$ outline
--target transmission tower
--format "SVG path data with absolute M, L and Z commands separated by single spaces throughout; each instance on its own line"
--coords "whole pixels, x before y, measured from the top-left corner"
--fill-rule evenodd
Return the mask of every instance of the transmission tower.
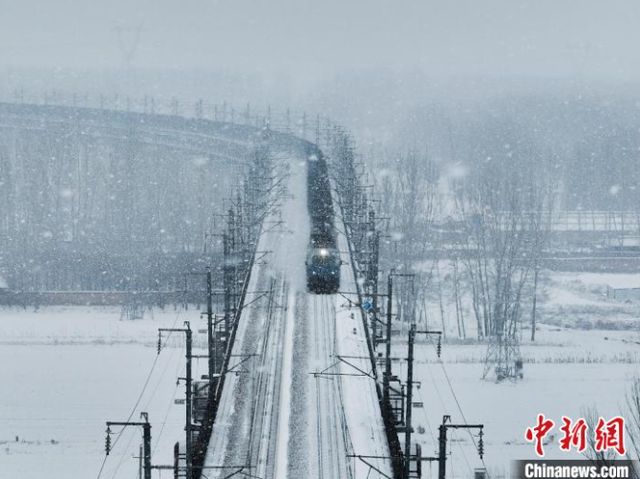
M 515 333 L 515 320 L 507 321 L 503 318 L 499 323 L 496 328 L 495 334 L 490 336 L 484 366 L 483 379 L 486 379 L 493 369 L 497 381 L 510 380 L 514 381 L 523 378 L 523 363 L 520 350 L 520 345 L 517 337 Z
M 116 32 L 119 49 L 121 53 L 125 68 L 128 74 L 130 72 L 134 56 L 138 49 L 140 42 L 140 38 L 143 31 L 143 22 L 141 22 L 137 25 L 129 26 L 121 24 L 113 27 L 111 31 Z

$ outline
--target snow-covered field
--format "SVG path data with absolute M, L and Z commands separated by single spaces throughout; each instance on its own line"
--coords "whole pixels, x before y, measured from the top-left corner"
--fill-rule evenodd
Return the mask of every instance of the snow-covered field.
M 176 386 L 176 377 L 184 374 L 184 340 L 177 335 L 169 339 L 161 354 L 157 354 L 157 329 L 163 327 L 183 327 L 183 320 L 191 320 L 193 330 L 197 329 L 200 316 L 198 311 L 149 311 L 141 321 L 120 321 L 120 308 L 104 308 L 58 307 L 42 308 L 38 311 L 0 308 L 0 445 L 0 477 L 27 479 L 83 479 L 97 477 L 105 457 L 104 453 L 106 421 L 139 420 L 140 411 L 148 411 L 152 425 L 154 464 L 171 464 L 173 444 L 181 438 L 184 421 L 184 406 L 173 404 L 173 399 L 183 397 L 184 385 Z M 127 428 L 116 442 L 120 428 L 113 428 L 113 450 L 106 462 L 101 477 L 137 477 L 139 444 L 142 430 Z
M 415 426 L 425 455 L 436 456 L 438 428 L 444 414 L 450 414 L 454 423 L 483 423 L 485 427 L 485 465 L 497 476 L 508 473 L 511 459 L 535 458 L 533 446 L 523 440 L 526 427 L 535 425 L 536 414 L 541 413 L 559 423 L 563 414 L 575 420 L 583 416 L 588 409 L 595 408 L 602 416 L 609 417 L 625 412 L 625 397 L 630 381 L 637 374 L 640 346 L 604 340 L 602 332 L 561 331 L 543 326 L 537 346 L 523 347 L 524 355 L 536 363 L 524 363 L 524 381 L 516 383 L 504 382 L 499 384 L 481 379 L 483 372 L 482 358 L 486 348 L 479 346 L 444 345 L 442 363 L 437 363 L 434 345 L 424 344 L 417 348 L 416 379 L 421 382 L 416 401 L 424 402 L 424 409 L 414 410 Z M 455 476 L 471 477 L 473 468 L 482 466 L 467 431 L 452 432 L 452 454 Z M 548 458 L 568 457 L 560 452 L 557 444 L 549 444 L 546 448 Z M 620 350 L 628 352 L 633 361 L 619 362 Z M 405 347 L 398 347 L 398 352 L 406 352 Z
M 120 308 L 60 308 L 0 309 L 0 477 L 28 479 L 52 478 L 77 479 L 97 476 L 104 458 L 105 420 L 126 420 L 136 407 L 131 420 L 138 420 L 140 410 L 149 412 L 152 425 L 155 464 L 169 464 L 174 442 L 182 438 L 184 406 L 172 404 L 183 395 L 184 385 L 176 386 L 176 378 L 184 373 L 183 338 L 174 337 L 158 357 L 156 351 L 158 327 L 182 327 L 183 320 L 190 320 L 195 331 L 204 324 L 199 311 L 155 311 L 139 321 L 120 321 Z M 414 410 L 414 426 L 425 456 L 435 455 L 438 426 L 444 414 L 451 414 L 453 422 L 485 423 L 485 462 L 495 478 L 508 472 L 510 460 L 533 457 L 533 446 L 524 442 L 524 432 L 540 411 L 558 422 L 563 414 L 577 419 L 590 407 L 607 417 L 626 412 L 625 397 L 631 379 L 637 374 L 640 357 L 640 338 L 635 330 L 640 305 L 606 299 L 606 287 L 634 287 L 640 280 L 640 275 L 595 275 L 562 273 L 548 276 L 541 305 L 541 323 L 535 345 L 528 342 L 529 330 L 522 331 L 522 350 L 525 361 L 523 382 L 498 384 L 481 380 L 486 346 L 455 341 L 444 344 L 442 364 L 438 363 L 433 343 L 417 345 L 416 379 L 422 383 L 413 400 L 424 403 L 424 408 Z M 131 428 L 117 441 L 100 477 L 135 477 L 141 432 Z M 466 431 L 452 432 L 450 464 L 455 477 L 470 477 L 474 468 L 482 466 Z M 551 443 L 546 447 L 549 457 L 560 457 L 558 445 Z M 406 346 L 398 340 L 396 347 L 397 356 L 406 356 Z M 597 329 L 598 324 L 614 325 L 605 329 Z M 436 471 L 435 463 L 424 468 Z M 578 310 L 582 321 L 575 321 Z M 196 334 L 201 347 L 203 338 Z
M 640 336 L 638 332 L 640 302 L 626 302 L 609 299 L 606 295 L 607 288 L 632 288 L 640 285 L 640 275 L 580 273 L 547 273 L 542 296 L 535 344 L 530 342 L 530 328 L 526 324 L 521 333 L 521 350 L 524 361 L 524 380 L 516 383 L 506 382 L 500 384 L 482 379 L 486 346 L 469 341 L 463 342 L 455 340 L 444 344 L 441 364 L 437 359 L 434 343 L 424 343 L 417 346 L 416 379 L 422 382 L 415 401 L 424 402 L 424 408 L 414 411 L 415 427 L 425 456 L 436 456 L 438 428 L 444 414 L 450 414 L 454 423 L 483 423 L 485 427 L 485 464 L 493 478 L 509 474 L 511 460 L 535 458 L 534 447 L 523 439 L 526 428 L 535 425 L 536 414 L 541 413 L 559 423 L 563 415 L 576 420 L 592 409 L 607 418 L 620 414 L 627 415 L 626 397 L 632 380 L 640 373 Z M 449 472 L 458 477 L 472 477 L 473 469 L 482 466 L 468 432 L 452 431 Z M 549 438 L 545 451 L 548 458 L 569 458 L 573 456 L 559 452 L 557 428 Z M 395 346 L 397 355 L 406 357 L 406 346 L 399 339 Z M 454 320 L 448 320 L 447 329 L 450 338 L 454 336 Z M 445 318 L 455 318 L 455 311 L 445 311 Z M 435 312 L 437 307 L 430 304 L 430 309 Z

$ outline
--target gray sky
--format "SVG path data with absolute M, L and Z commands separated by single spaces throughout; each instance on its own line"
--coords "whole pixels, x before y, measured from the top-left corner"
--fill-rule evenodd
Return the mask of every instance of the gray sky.
M 431 75 L 494 75 L 505 77 L 520 75 L 571 76 L 629 81 L 640 78 L 640 0 L 394 0 L 107 0 L 0 0 L 0 67 L 29 66 L 88 68 L 121 66 L 125 63 L 114 27 L 143 24 L 143 30 L 133 63 L 135 67 L 187 68 L 217 69 L 221 67 L 246 72 L 320 72 L 331 74 L 346 69 L 381 67 L 421 71 Z M 124 33 L 123 38 L 126 47 L 132 42 L 132 34 Z

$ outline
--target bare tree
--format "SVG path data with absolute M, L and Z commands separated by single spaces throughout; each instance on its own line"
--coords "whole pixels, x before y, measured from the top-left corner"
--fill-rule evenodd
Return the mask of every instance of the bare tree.
M 626 395 L 626 410 L 625 437 L 631 441 L 627 443 L 627 449 L 626 458 L 637 462 L 631 465 L 632 469 L 630 477 L 639 478 L 640 474 L 636 464 L 640 459 L 640 378 L 635 377 Z M 597 426 L 600 415 L 595 408 L 590 408 L 583 413 L 586 421 L 589 433 L 587 435 L 587 447 L 583 454 L 591 462 L 597 467 L 613 465 L 619 457 L 615 451 L 607 450 L 597 450 L 595 433 L 593 434 Z
M 530 263 L 525 256 L 523 228 L 524 218 L 519 178 L 515 177 L 497 177 L 484 173 L 475 183 L 468 185 L 467 197 L 458 202 L 466 208 L 464 215 L 467 228 L 466 242 L 465 247 L 469 253 L 466 264 L 471 281 L 474 300 L 474 311 L 478 321 L 478 336 L 515 335 L 515 325 L 519 320 L 521 312 L 520 304 L 523 288 L 530 272 Z
M 467 252 L 463 260 L 471 287 L 473 312 L 476 318 L 478 338 L 497 336 L 515 336 L 517 325 L 521 320 L 526 286 L 533 281 L 534 299 L 537 291 L 543 251 L 547 242 L 556 189 L 552 176 L 544 161 L 532 158 L 527 161 L 516 161 L 510 156 L 478 165 L 468 177 L 457 180 L 454 185 L 456 211 L 465 231 L 461 238 L 461 249 Z M 532 324 L 535 330 L 535 298 L 533 303 Z
M 389 235 L 393 244 L 387 261 L 397 269 L 416 274 L 414 281 L 403 284 L 396 295 L 398 317 L 407 322 L 415 311 L 407 306 L 417 301 L 423 305 L 433 284 L 433 274 L 437 269 L 436 260 L 427 261 L 429 250 L 434 248 L 435 239 L 432 226 L 441 209 L 441 196 L 438 190 L 440 175 L 437 165 L 429 157 L 427 152 L 411 151 L 406 154 L 395 156 L 391 161 L 388 154 L 384 155 L 381 162 L 385 167 L 385 174 L 378 178 L 378 190 L 381 194 L 383 214 L 389 218 Z M 436 287 L 440 298 L 442 294 L 440 282 Z M 419 305 L 421 315 L 427 321 L 426 314 Z M 441 308 L 441 322 L 445 314 Z

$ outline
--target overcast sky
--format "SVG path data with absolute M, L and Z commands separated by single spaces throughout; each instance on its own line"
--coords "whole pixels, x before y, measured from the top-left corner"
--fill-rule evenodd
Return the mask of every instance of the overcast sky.
M 135 67 L 191 68 L 216 69 L 221 67 L 244 71 L 324 71 L 330 74 L 340 70 L 373 67 L 416 69 L 435 75 L 523 75 L 581 76 L 619 80 L 640 79 L 640 0 L 391 0 L 26 0 L 0 0 L 0 66 L 94 67 L 116 67 L 124 65 L 124 51 L 132 46 L 134 34 L 125 29 L 142 24 L 143 31 L 133 61 Z M 117 26 L 125 27 L 119 46 Z

